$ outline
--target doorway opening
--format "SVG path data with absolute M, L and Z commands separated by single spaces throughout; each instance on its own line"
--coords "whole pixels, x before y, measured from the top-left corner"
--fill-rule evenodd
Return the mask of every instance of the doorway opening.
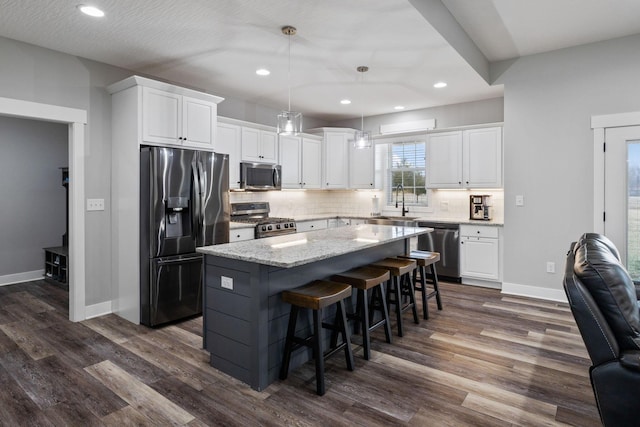
M 87 112 L 83 110 L 33 102 L 0 97 L 0 115 L 5 116 L 68 124 L 68 133 L 69 211 L 69 269 L 68 273 L 69 295 L 69 320 L 74 321 L 80 321 L 85 319 L 85 253 L 84 232 L 85 226 L 84 201 L 85 197 L 84 182 L 84 149 L 85 127 L 87 120 Z

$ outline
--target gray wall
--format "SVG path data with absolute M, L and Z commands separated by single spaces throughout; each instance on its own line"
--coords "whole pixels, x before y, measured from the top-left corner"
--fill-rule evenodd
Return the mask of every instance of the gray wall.
M 415 121 L 425 119 L 436 119 L 436 128 L 447 128 L 459 126 L 478 124 L 501 122 L 503 121 L 503 98 L 494 98 L 487 100 L 456 104 L 442 106 L 375 116 L 365 117 L 364 122 L 365 130 L 371 131 L 374 135 L 379 133 L 379 127 L 383 124 L 392 124 Z M 332 122 L 329 126 L 361 129 L 361 118 L 348 120 Z
M 0 276 L 40 270 L 44 269 L 44 256 L 43 247 L 58 246 L 62 245 L 62 236 L 65 230 L 66 211 L 65 206 L 65 190 L 62 184 L 60 167 L 68 166 L 68 125 L 49 123 L 0 116 L 0 182 Z
M 615 40 L 526 57 L 499 65 L 493 72 L 501 74 L 496 81 L 505 85 L 504 135 L 505 171 L 504 282 L 560 290 L 565 254 L 571 241 L 576 240 L 582 233 L 593 229 L 593 133 L 590 128 L 591 115 L 627 112 L 640 110 L 640 35 Z M 547 260 L 556 262 L 556 274 L 550 274 L 545 272 Z M 525 207 L 515 207 L 515 195 L 524 195 Z

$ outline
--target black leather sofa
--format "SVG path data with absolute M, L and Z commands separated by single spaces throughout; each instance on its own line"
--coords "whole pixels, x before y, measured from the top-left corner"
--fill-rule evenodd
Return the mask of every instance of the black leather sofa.
M 640 289 L 632 280 L 620 260 L 620 255 L 614 244 L 605 236 L 593 233 L 585 233 L 578 241 L 573 243 L 567 256 L 564 280 L 564 288 L 574 317 L 592 362 L 590 369 L 591 382 L 602 423 L 606 426 L 640 426 Z

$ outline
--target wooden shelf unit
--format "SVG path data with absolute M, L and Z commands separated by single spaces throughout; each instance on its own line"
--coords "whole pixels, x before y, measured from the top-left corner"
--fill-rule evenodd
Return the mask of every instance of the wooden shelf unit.
M 68 247 L 64 246 L 54 247 L 44 248 L 45 254 L 45 280 L 46 280 L 52 283 L 60 285 L 68 289 Z

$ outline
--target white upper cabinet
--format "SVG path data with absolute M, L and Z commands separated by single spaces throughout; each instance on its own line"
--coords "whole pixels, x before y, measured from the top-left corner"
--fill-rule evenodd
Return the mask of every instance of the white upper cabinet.
M 375 172 L 375 162 L 374 158 L 375 150 L 373 145 L 369 148 L 355 148 L 351 142 L 349 142 L 349 188 L 354 189 L 371 189 L 375 188 L 374 182 Z
M 427 136 L 427 187 L 432 188 L 460 188 L 462 185 L 462 132 L 460 131 L 430 134 Z
M 317 137 L 309 136 L 279 136 L 279 162 L 282 167 L 282 184 L 283 188 L 297 189 L 301 188 L 310 189 L 316 189 L 321 188 L 321 165 L 322 139 Z
M 353 140 L 355 130 L 348 128 L 325 128 L 309 129 L 307 132 L 317 135 L 322 135 L 323 139 L 322 146 L 322 189 L 347 189 L 349 185 L 349 140 Z
M 298 136 L 279 136 L 279 163 L 282 167 L 282 188 L 295 189 L 302 188 L 302 138 Z
M 427 141 L 427 188 L 500 188 L 502 184 L 502 127 L 490 127 L 429 134 Z
M 277 163 L 278 157 L 278 145 L 277 134 L 272 131 L 243 126 L 242 131 L 242 160 L 250 162 L 273 163 Z
M 493 188 L 502 186 L 502 128 L 498 127 L 489 128 L 473 129 L 464 131 L 463 136 L 463 158 L 464 186 L 470 188 Z
M 217 103 L 194 97 L 179 94 L 173 91 L 167 91 L 151 87 L 143 86 L 142 91 L 142 139 L 145 143 L 156 144 L 178 145 L 188 147 L 210 149 L 214 148 L 217 111 Z
M 344 189 L 348 188 L 348 137 L 353 138 L 353 133 L 348 134 L 340 132 L 326 132 L 324 136 L 324 177 L 325 188 L 330 189 Z
M 229 187 L 232 189 L 237 189 L 240 187 L 239 166 L 241 155 L 241 126 L 222 122 L 218 122 L 215 149 L 216 152 L 229 155 Z
M 322 185 L 322 139 L 303 136 L 302 141 L 302 188 L 311 189 L 320 189 Z

